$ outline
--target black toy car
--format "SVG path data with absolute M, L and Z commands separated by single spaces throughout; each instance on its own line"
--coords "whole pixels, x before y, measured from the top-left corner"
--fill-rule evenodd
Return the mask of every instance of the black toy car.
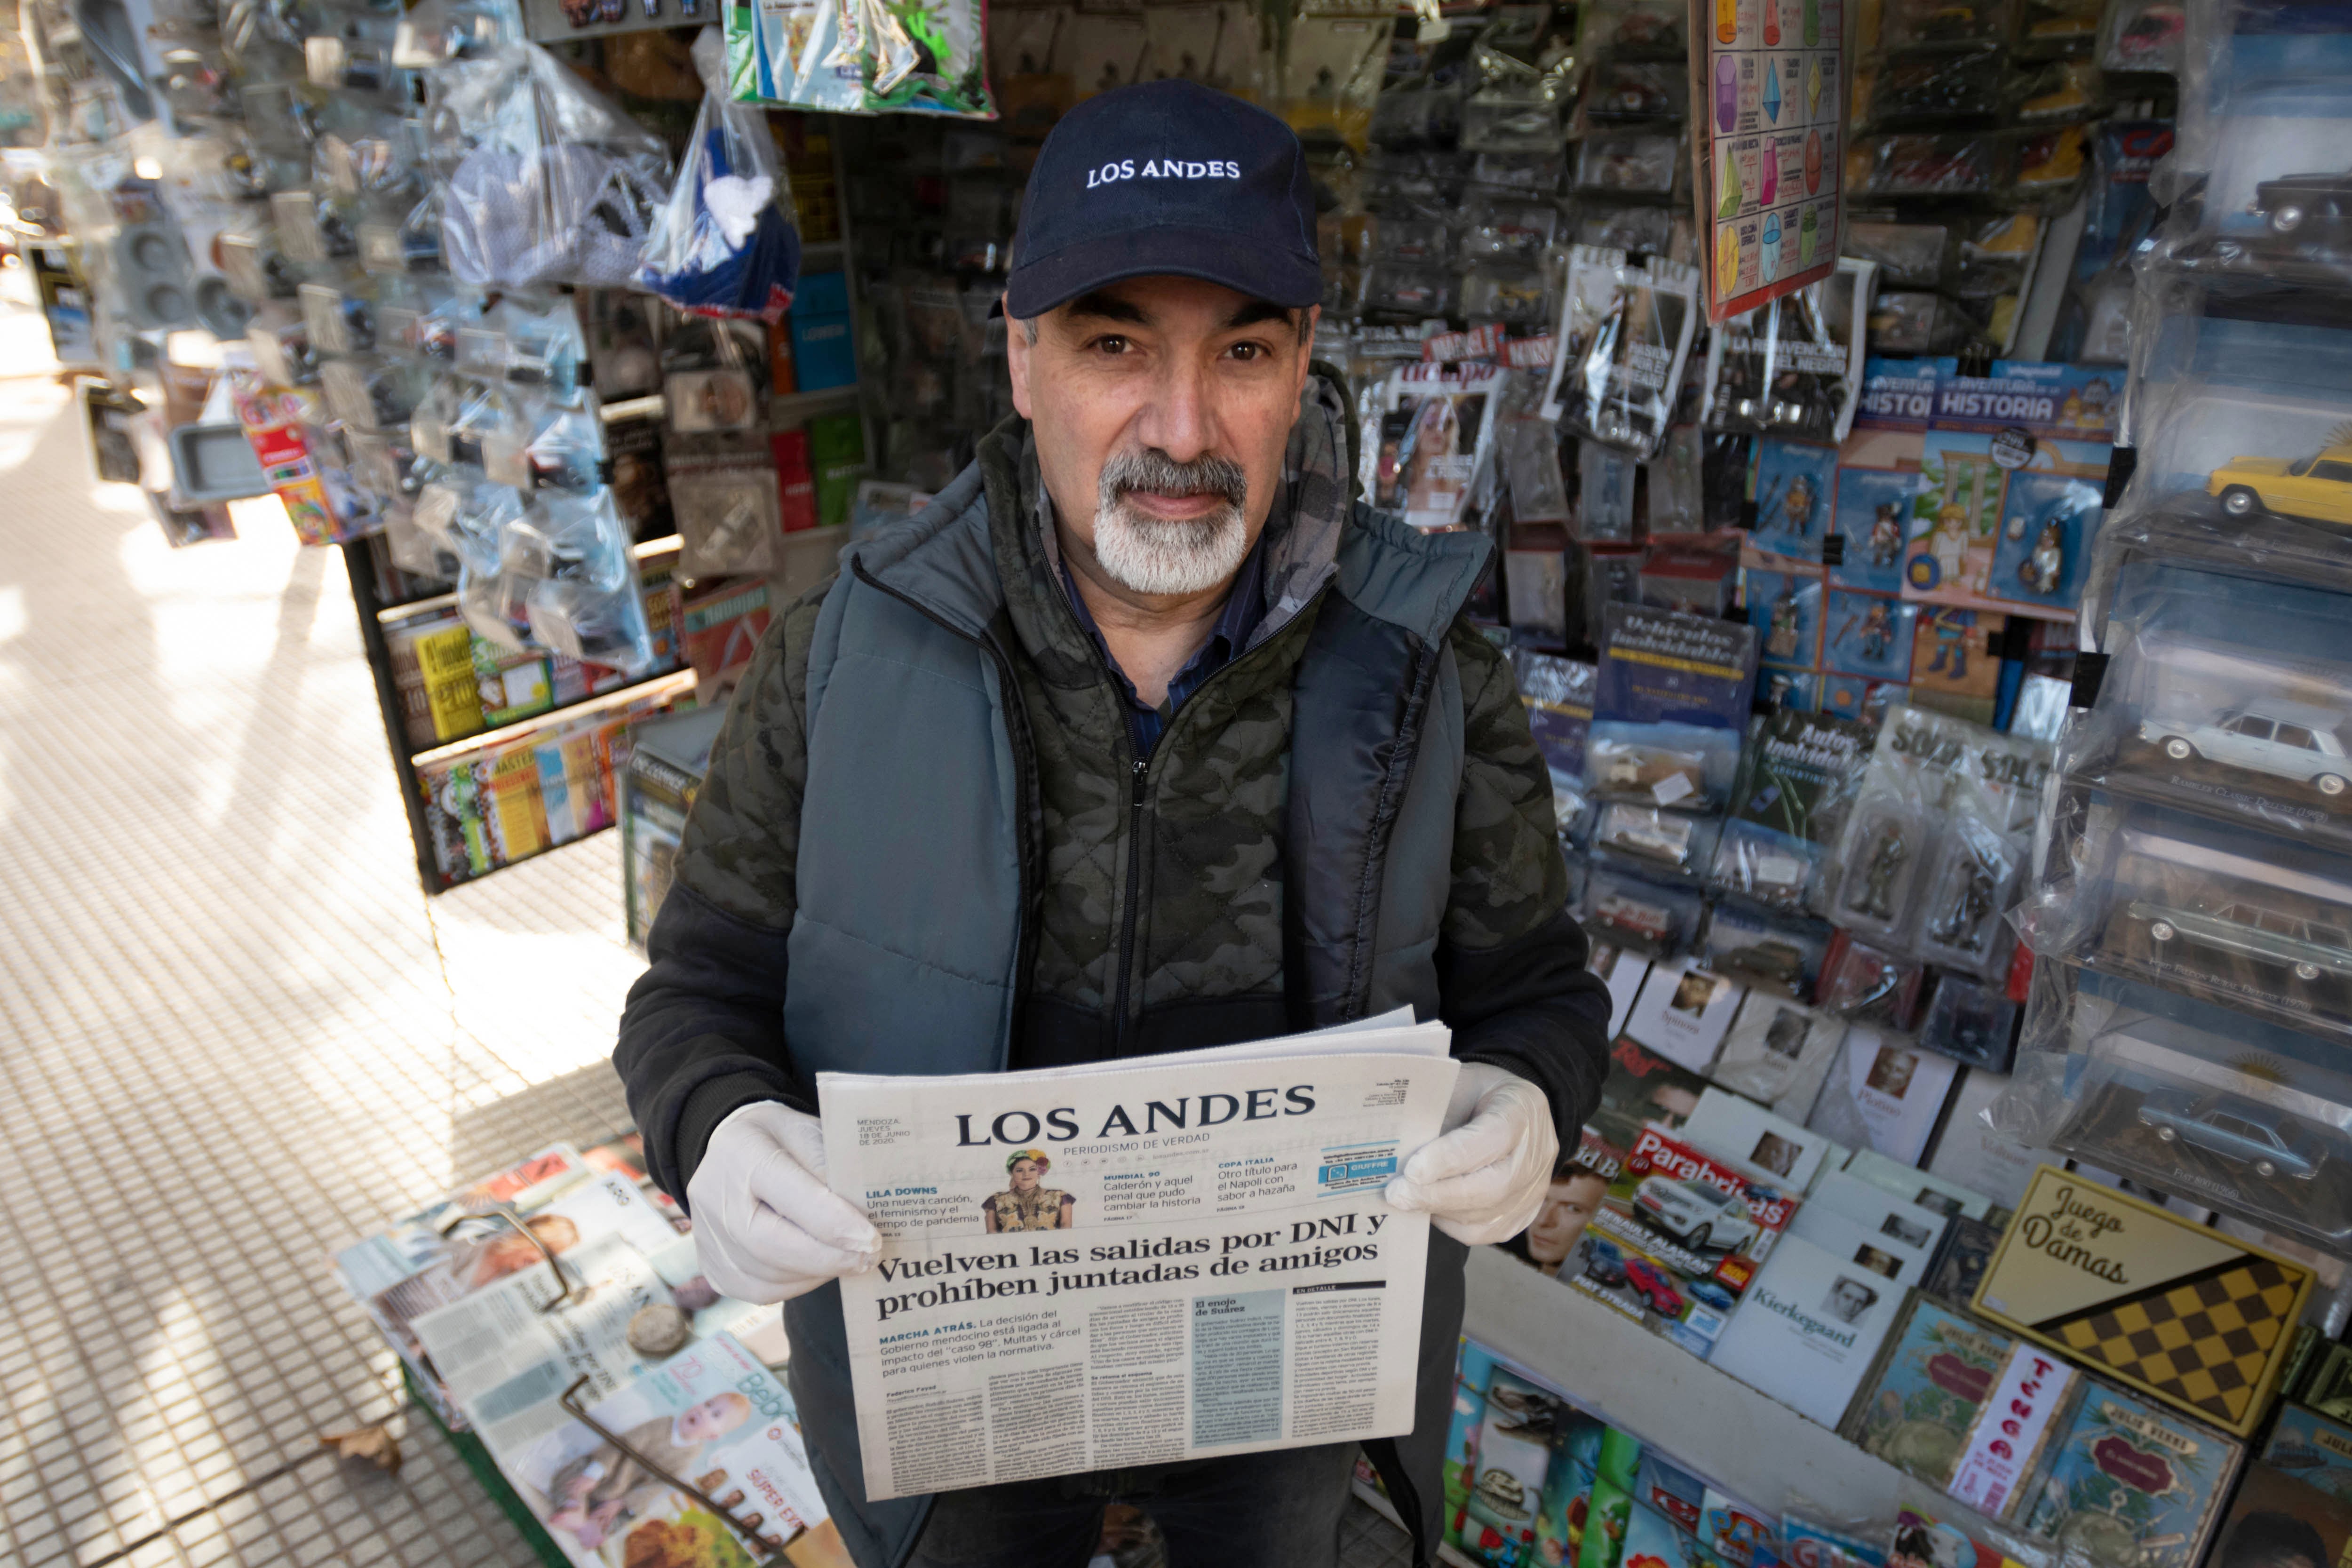
M 2298 244 L 2352 245 L 2352 173 L 2320 173 L 2288 175 L 2258 184 L 2252 210 L 2266 220 L 2270 234 L 2279 240 Z

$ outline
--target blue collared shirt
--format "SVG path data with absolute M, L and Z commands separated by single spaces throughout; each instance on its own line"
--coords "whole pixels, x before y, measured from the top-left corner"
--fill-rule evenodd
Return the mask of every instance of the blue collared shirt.
M 1166 701 L 1157 709 L 1144 702 L 1110 652 L 1066 563 L 1061 568 L 1066 593 L 1076 618 L 1102 655 L 1124 698 L 1130 733 L 1138 760 L 1149 757 L 1171 719 L 1192 692 L 1244 649 L 1249 637 L 1264 616 L 1264 539 L 1259 540 L 1239 569 L 1226 602 L 1207 642 L 1170 682 Z

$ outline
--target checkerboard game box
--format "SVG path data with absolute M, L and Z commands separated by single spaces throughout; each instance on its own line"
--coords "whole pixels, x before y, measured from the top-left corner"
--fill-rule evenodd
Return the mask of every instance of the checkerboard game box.
M 2242 1438 L 2266 1415 L 2313 1279 L 2307 1268 L 2055 1166 L 2040 1166 L 1979 1285 L 1972 1306 L 1979 1314 Z

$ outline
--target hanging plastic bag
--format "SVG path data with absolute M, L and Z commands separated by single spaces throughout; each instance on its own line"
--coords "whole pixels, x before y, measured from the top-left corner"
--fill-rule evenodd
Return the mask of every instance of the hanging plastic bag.
M 436 153 L 452 168 L 441 219 L 444 255 L 452 276 L 467 282 L 512 289 L 562 282 L 594 288 L 630 283 L 652 218 L 671 189 L 669 160 L 661 143 L 543 49 L 526 45 L 433 73 L 437 92 L 432 121 Z
M 635 278 L 639 285 L 688 311 L 703 315 L 755 316 L 775 324 L 789 308 L 798 279 L 801 242 L 789 213 L 790 191 L 761 112 L 735 105 L 726 95 L 724 43 L 718 28 L 705 28 L 692 51 L 707 89 L 681 169 L 668 201 L 656 216 Z
M 853 0 L 862 10 L 866 59 L 865 110 L 933 112 L 982 120 L 996 119 L 996 108 L 987 84 L 983 5 L 981 0 Z

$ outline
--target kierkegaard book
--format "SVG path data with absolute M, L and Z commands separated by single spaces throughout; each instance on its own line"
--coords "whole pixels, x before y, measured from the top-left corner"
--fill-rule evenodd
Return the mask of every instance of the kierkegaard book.
M 1894 1280 L 1790 1235 L 1782 1236 L 1716 1343 L 1711 1363 L 1826 1427 L 1837 1427 L 1900 1311 L 1906 1291 Z

